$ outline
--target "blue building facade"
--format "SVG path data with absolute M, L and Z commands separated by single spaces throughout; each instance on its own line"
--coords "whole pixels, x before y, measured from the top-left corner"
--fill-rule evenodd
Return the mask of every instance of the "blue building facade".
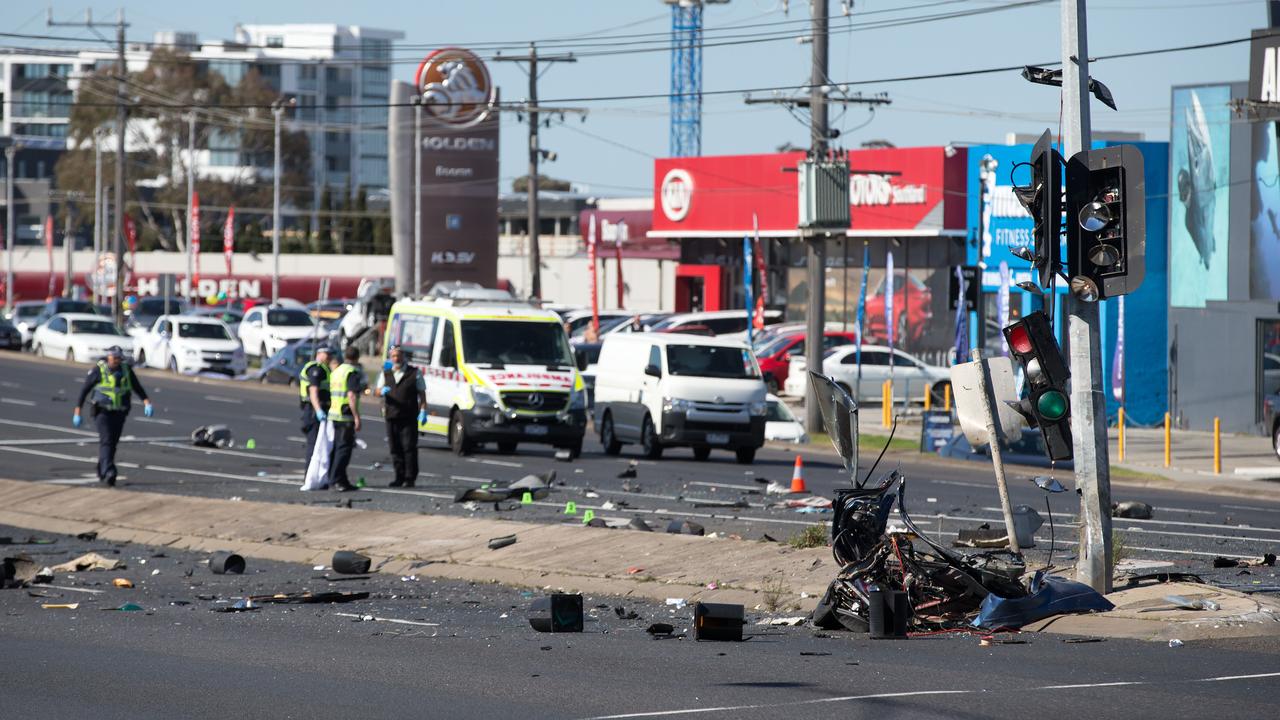
M 1113 421 L 1123 400 L 1128 424 L 1151 425 L 1161 423 L 1168 406 L 1168 197 L 1168 143 L 1134 142 L 1143 155 L 1147 190 L 1146 201 L 1147 239 L 1145 279 L 1138 291 L 1124 298 L 1124 355 L 1119 374 L 1115 367 L 1121 299 L 1104 300 L 1101 308 L 1104 388 L 1109 416 Z M 999 328 L 1036 308 L 1038 299 L 1016 287 L 1017 283 L 1033 278 L 1029 263 L 1013 255 L 1011 249 L 1032 244 L 1032 219 L 1013 194 L 1013 186 L 1030 182 L 1029 162 L 1032 145 L 981 145 L 968 147 L 966 261 L 981 268 L 984 322 L 978 322 L 977 313 L 971 314 L 971 344 L 977 346 L 981 340 L 988 352 L 1007 352 Z M 1066 284 L 1059 279 L 1050 298 L 1059 339 L 1065 339 Z M 1095 147 L 1114 145 L 1100 141 Z

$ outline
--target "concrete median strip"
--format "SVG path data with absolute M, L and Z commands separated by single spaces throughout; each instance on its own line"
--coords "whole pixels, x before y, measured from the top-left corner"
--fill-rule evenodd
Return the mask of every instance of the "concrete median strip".
M 691 601 L 735 602 L 751 607 L 772 601 L 807 608 L 822 594 L 833 572 L 828 548 L 797 550 L 776 544 L 667 534 L 515 522 L 193 497 L 0 480 L 0 524 L 67 534 L 96 531 L 100 539 L 206 551 L 233 549 L 243 557 L 309 564 L 327 563 L 336 550 L 356 550 L 372 559 L 376 571 L 396 575 L 406 574 L 657 599 L 679 596 Z M 491 537 L 516 534 L 520 542 L 497 551 L 488 549 Z M 629 576 L 626 568 L 642 564 L 646 572 Z M 286 532 L 297 534 L 286 541 L 270 540 Z M 718 590 L 706 589 L 713 580 Z

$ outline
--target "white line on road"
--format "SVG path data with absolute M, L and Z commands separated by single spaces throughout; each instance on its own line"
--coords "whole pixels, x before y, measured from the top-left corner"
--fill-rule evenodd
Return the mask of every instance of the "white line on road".
M 1151 519 L 1152 520 L 1121 518 L 1113 518 L 1113 524 L 1117 521 L 1122 521 L 1128 523 L 1145 524 L 1168 525 L 1184 527 L 1198 527 L 1231 530 L 1249 530 L 1273 533 L 1280 533 L 1280 528 L 1272 528 L 1244 525 L 1234 525 Z M 994 512 L 1002 512 L 1000 507 L 983 507 L 982 510 Z M 1075 521 L 1076 516 L 1069 513 L 1061 513 L 1060 515 Z
M 287 424 L 293 421 L 289 419 L 271 416 L 255 415 L 257 414 L 248 416 L 252 419 L 267 422 Z
M 398 624 L 429 627 L 440 627 L 439 623 L 406 620 L 393 618 L 378 617 L 370 615 L 363 615 L 352 613 L 337 612 L 332 614 L 339 617 L 360 618 L 367 618 L 371 621 L 393 623 Z
M 257 459 L 274 460 L 278 461 L 305 464 L 304 460 L 298 458 L 273 455 L 248 451 L 240 451 L 228 449 L 202 448 L 177 443 L 163 442 L 157 442 L 153 445 L 169 448 L 180 449 L 210 455 L 230 455 Z
M 0 424 L 12 425 L 27 428 L 33 428 L 53 431 L 91 437 L 96 437 L 96 432 L 87 431 L 59 426 L 21 421 L 16 421 L 4 419 L 0 419 Z
M 157 424 L 166 426 L 175 424 L 174 420 L 159 418 L 149 418 L 145 417 L 134 418 L 139 422 Z
M 521 468 L 525 466 L 521 463 L 513 462 L 489 459 L 485 458 L 467 458 L 468 462 L 499 466 L 513 468 Z
M 1233 505 L 1223 504 L 1222 507 L 1232 509 L 1244 510 L 1274 513 L 1280 513 L 1280 508 L 1266 508 L 1254 506 Z
M 76 456 L 24 448 L 4 446 L 0 446 L 0 451 L 4 451 L 25 454 L 33 455 L 56 459 L 93 464 L 97 464 L 97 457 Z M 116 465 L 120 467 L 133 468 L 135 469 L 141 467 L 135 463 L 121 462 L 117 461 Z
M 230 398 L 211 395 L 205 395 L 204 399 L 209 401 L 226 403 L 231 404 L 243 404 L 243 400 L 235 398 Z
M 1149 547 L 1143 546 L 1127 546 L 1129 549 L 1146 551 L 1151 552 L 1212 557 L 1224 557 L 1238 559 L 1257 559 L 1258 555 L 1240 555 L 1221 552 L 1210 552 Z
M 995 487 L 994 484 L 968 483 L 966 482 L 940 480 L 928 480 L 929 483 L 968 487 L 973 487 L 987 489 L 991 489 Z
M 720 487 L 741 490 L 752 490 L 759 491 L 764 488 L 764 484 L 748 485 L 713 482 L 695 481 L 691 481 L 687 484 L 692 485 L 711 487 Z
M 36 481 L 46 484 L 65 485 L 92 485 L 101 482 L 95 477 L 88 477 L 84 478 L 76 478 L 54 479 Z
M 23 400 L 12 398 L 0 398 L 0 402 L 16 405 L 31 407 L 36 406 L 36 402 L 33 401 Z

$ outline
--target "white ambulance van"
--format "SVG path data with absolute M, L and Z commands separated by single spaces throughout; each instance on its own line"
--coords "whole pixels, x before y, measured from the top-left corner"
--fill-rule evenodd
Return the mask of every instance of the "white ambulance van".
M 657 459 L 666 447 L 689 446 L 697 460 L 706 460 L 713 448 L 733 451 L 739 463 L 750 464 L 763 443 L 767 411 L 766 390 L 756 359 L 744 342 L 713 337 L 662 333 L 609 334 L 603 343 L 596 368 L 594 419 L 606 454 L 617 455 L 625 443 L 638 443 L 646 457 Z
M 455 454 L 467 454 L 481 444 L 493 442 L 501 453 L 514 452 L 520 443 L 548 444 L 569 451 L 574 458 L 580 454 L 586 425 L 586 390 L 558 314 L 519 300 L 433 298 L 397 301 L 390 310 L 383 352 L 384 361 L 393 345 L 401 345 L 424 375 L 429 418 L 418 430 L 446 438 Z

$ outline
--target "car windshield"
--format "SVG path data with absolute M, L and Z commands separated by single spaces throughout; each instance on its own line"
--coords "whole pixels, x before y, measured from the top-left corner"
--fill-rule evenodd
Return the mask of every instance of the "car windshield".
M 767 340 L 763 346 L 756 349 L 756 353 L 757 357 L 765 358 L 772 357 L 792 342 L 791 336 L 784 336 Z
M 224 340 L 231 340 L 230 336 L 224 326 L 213 323 L 187 322 L 180 322 L 178 326 L 179 336 L 185 338 Z
M 300 309 L 273 309 L 268 311 L 267 316 L 267 324 L 271 326 L 280 327 L 312 326 L 313 322 L 308 312 Z
M 29 318 L 33 318 L 39 315 L 43 309 L 43 305 L 20 305 L 15 308 L 14 318 L 19 320 Z
M 701 345 L 673 345 L 667 345 L 667 360 L 668 370 L 671 375 L 736 379 L 751 379 L 760 377 L 749 351 L 743 348 Z
M 561 325 L 557 323 L 502 320 L 464 320 L 461 325 L 463 355 L 468 362 L 498 366 L 511 364 L 573 367 L 573 361 L 569 346 Z
M 788 407 L 784 404 L 778 401 L 770 400 L 768 403 L 768 409 L 766 417 L 766 421 L 771 422 L 795 422 L 795 418 Z
M 112 322 L 105 320 L 70 320 L 70 332 L 74 334 L 87 334 L 116 335 L 120 334 Z
M 155 316 L 180 313 L 184 310 L 182 300 L 175 298 L 152 297 L 140 299 L 133 310 L 134 315 Z
M 62 313 L 80 313 L 97 314 L 97 310 L 93 304 L 87 301 L 69 300 L 58 300 L 56 306 L 57 312 Z

